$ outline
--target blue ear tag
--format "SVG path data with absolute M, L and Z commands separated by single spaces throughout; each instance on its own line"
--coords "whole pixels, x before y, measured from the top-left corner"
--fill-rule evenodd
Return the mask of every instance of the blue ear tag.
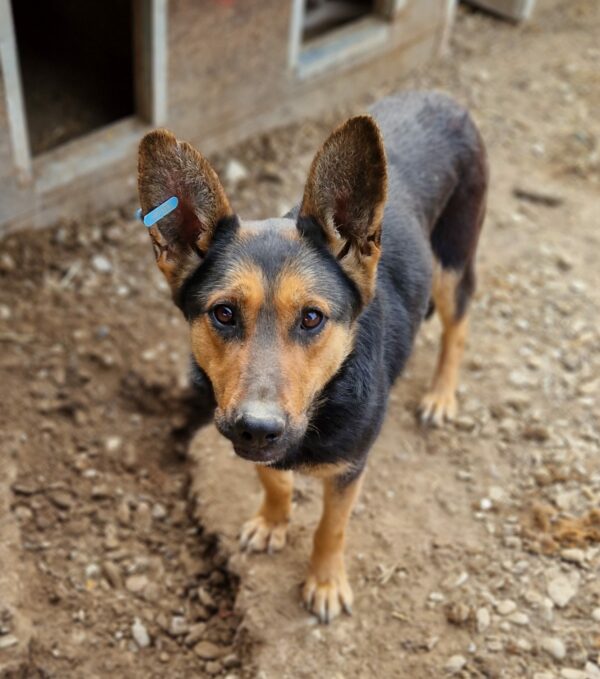
M 157 222 L 169 214 L 177 208 L 179 202 L 177 196 L 172 196 L 158 206 L 142 217 L 141 209 L 136 210 L 136 217 L 141 220 L 146 227 L 150 228 Z

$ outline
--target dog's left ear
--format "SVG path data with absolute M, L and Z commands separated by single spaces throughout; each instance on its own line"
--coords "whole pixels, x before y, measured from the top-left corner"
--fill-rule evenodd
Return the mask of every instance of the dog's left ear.
M 385 153 L 380 132 L 373 118 L 364 115 L 351 118 L 335 130 L 325 142 L 314 158 L 309 174 L 299 214 L 298 227 L 303 235 L 310 237 L 310 224 L 316 222 L 327 246 L 339 261 L 342 267 L 357 286 L 364 304 L 368 303 L 374 294 L 377 265 L 380 256 L 381 230 L 387 190 L 387 177 Z

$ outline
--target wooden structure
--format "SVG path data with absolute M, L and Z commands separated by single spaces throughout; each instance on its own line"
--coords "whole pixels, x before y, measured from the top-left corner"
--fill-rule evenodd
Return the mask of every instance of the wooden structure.
M 76 0 L 0 0 L 0 235 L 18 227 L 42 226 L 55 220 L 110 207 L 132 197 L 135 187 L 135 152 L 140 136 L 151 127 L 164 124 L 208 153 L 258 131 L 322 110 L 374 86 L 391 73 L 398 75 L 437 56 L 446 43 L 456 0 L 95 0 L 83 3 Z

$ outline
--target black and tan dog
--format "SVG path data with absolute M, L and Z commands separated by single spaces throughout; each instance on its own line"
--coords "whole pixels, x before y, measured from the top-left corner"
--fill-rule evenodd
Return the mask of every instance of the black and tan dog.
M 276 551 L 284 546 L 291 508 L 293 470 L 320 477 L 324 486 L 324 510 L 317 530 L 303 597 L 307 607 L 325 622 L 352 606 L 352 593 L 346 574 L 343 554 L 347 522 L 360 488 L 367 455 L 380 429 L 390 388 L 408 359 L 419 324 L 434 306 L 441 318 L 443 330 L 440 356 L 431 389 L 422 402 L 421 419 L 436 424 L 455 415 L 457 375 L 466 335 L 468 305 L 474 289 L 474 258 L 485 209 L 487 166 L 482 139 L 465 109 L 438 93 L 410 93 L 378 102 L 369 115 L 353 117 L 336 129 L 314 157 L 300 205 L 284 217 L 248 222 L 236 216 L 212 167 L 194 148 L 163 129 L 149 133 L 141 142 L 139 156 L 139 197 L 145 214 L 174 194 L 180 205 L 150 230 L 157 262 L 189 324 L 196 377 L 214 394 L 216 426 L 232 442 L 238 456 L 256 463 L 265 496 L 257 515 L 242 527 L 241 542 L 250 551 Z

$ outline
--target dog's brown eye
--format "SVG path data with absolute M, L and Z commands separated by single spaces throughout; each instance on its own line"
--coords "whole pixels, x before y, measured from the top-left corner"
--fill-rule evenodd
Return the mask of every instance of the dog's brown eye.
M 323 321 L 324 316 L 322 312 L 318 310 L 314 309 L 308 309 L 303 312 L 301 327 L 306 330 L 313 330 L 319 327 Z
M 223 325 L 230 325 L 234 324 L 235 320 L 234 312 L 232 308 L 226 305 L 218 305 L 213 308 L 212 313 L 217 322 Z

